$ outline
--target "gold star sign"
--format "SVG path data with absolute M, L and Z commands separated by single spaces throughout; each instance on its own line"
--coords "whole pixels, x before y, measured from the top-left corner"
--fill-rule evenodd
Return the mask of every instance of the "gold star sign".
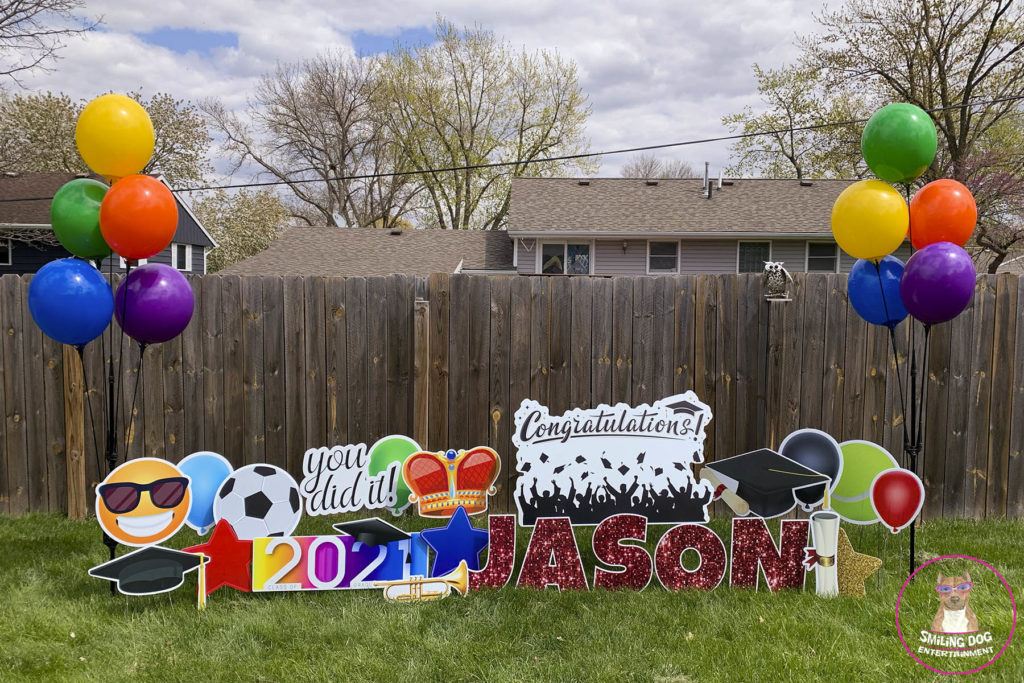
M 866 597 L 864 582 L 881 567 L 882 561 L 878 558 L 864 554 L 858 553 L 853 549 L 845 530 L 841 528 L 839 532 L 837 552 L 837 568 L 838 589 L 841 596 Z

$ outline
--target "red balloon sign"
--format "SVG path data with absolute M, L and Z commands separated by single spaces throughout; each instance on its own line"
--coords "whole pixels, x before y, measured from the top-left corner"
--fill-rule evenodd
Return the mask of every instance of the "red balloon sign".
M 882 472 L 876 476 L 871 485 L 870 492 L 871 505 L 881 521 L 888 526 L 893 533 L 897 533 L 912 522 L 918 515 L 923 505 L 924 497 L 924 488 L 920 479 L 911 471 L 903 469 L 890 469 Z

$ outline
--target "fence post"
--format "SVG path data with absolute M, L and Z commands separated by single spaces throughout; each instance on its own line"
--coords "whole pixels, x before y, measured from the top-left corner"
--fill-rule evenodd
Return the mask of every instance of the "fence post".
M 429 365 L 430 307 L 429 299 L 416 298 L 414 306 L 413 363 L 413 439 L 423 448 L 427 448 L 429 416 Z
M 84 381 L 82 363 L 73 347 L 63 344 L 63 364 L 65 420 L 67 499 L 68 516 L 72 519 L 84 519 L 87 512 L 86 495 L 85 447 L 84 402 Z

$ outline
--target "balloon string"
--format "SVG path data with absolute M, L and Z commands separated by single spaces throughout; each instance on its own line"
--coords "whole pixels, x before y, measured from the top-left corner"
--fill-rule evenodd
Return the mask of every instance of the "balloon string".
M 118 423 L 118 416 L 119 410 L 124 404 L 122 391 L 123 387 L 124 347 L 128 292 L 126 286 L 122 303 L 122 314 L 120 324 L 121 332 L 118 349 L 118 376 L 114 414 L 114 420 L 115 430 Z M 124 283 L 131 270 L 132 264 L 130 260 L 125 259 L 125 264 L 126 270 L 120 284 Z M 126 427 L 126 437 L 125 458 L 127 461 L 127 456 L 128 432 Z M 113 267 L 113 256 L 112 254 L 110 263 L 111 270 Z M 126 423 L 128 419 L 126 416 Z
M 84 351 L 84 344 L 80 344 L 75 346 L 82 370 L 83 385 L 82 389 L 85 397 L 85 402 L 88 410 L 94 448 L 94 454 L 96 461 L 98 476 L 102 476 L 104 471 L 99 449 L 91 397 L 88 388 L 88 381 L 85 370 Z
M 143 371 L 144 367 L 143 362 L 144 355 L 147 345 L 140 342 L 139 347 L 139 358 L 136 371 L 136 380 L 131 409 L 126 417 L 127 423 L 127 427 L 125 435 L 125 451 L 126 461 L 129 446 L 133 436 L 136 403 L 140 385 L 143 383 Z
M 903 439 L 905 449 L 909 444 L 909 435 L 906 414 L 906 406 L 902 378 L 899 370 L 894 328 L 888 310 L 884 287 L 880 272 L 880 264 L 876 261 L 874 264 L 876 269 L 882 300 L 893 356 L 896 367 L 896 375 L 898 384 L 900 405 L 903 416 Z
M 925 419 L 925 412 L 927 404 L 927 387 L 929 356 L 929 343 L 931 324 L 924 324 L 924 347 L 922 363 L 921 383 L 919 392 L 920 402 L 920 408 L 916 432 L 914 439 L 915 444 L 919 453 L 923 451 L 923 426 Z

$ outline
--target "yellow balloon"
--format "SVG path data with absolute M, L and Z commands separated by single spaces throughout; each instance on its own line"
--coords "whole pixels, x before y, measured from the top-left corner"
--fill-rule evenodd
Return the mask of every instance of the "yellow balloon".
M 118 94 L 105 94 L 89 102 L 79 116 L 76 128 L 76 143 L 81 156 L 90 169 L 99 175 L 111 180 L 139 173 L 149 161 L 153 153 L 155 141 L 152 123 L 145 109 L 131 98 Z
M 891 186 L 881 180 L 864 180 L 853 184 L 844 190 L 834 203 L 831 216 L 832 232 L 839 246 L 852 257 L 859 259 L 877 260 L 895 251 L 907 237 L 909 225 L 909 210 L 903 197 Z

